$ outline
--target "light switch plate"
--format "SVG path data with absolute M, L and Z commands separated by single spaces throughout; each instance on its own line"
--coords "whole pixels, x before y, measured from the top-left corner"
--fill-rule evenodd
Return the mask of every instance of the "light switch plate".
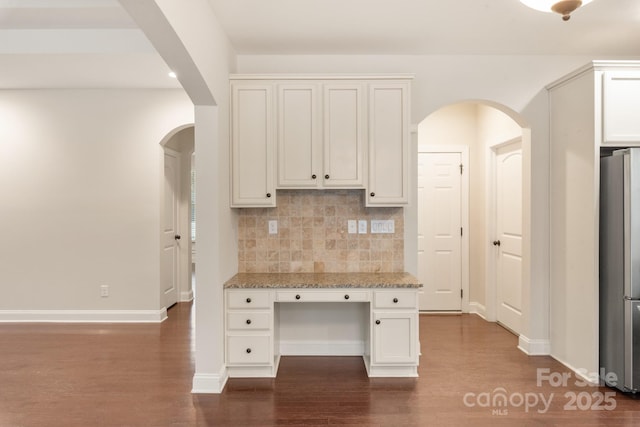
M 278 232 L 278 224 L 277 220 L 269 220 L 268 225 L 269 234 L 277 234 Z
M 348 233 L 351 234 L 355 234 L 358 232 L 357 227 L 357 221 L 355 220 L 348 220 Z
M 371 234 L 393 234 L 395 231 L 395 227 L 394 220 L 371 220 Z
M 358 223 L 358 233 L 361 234 L 367 234 L 367 221 L 365 220 L 359 220 Z

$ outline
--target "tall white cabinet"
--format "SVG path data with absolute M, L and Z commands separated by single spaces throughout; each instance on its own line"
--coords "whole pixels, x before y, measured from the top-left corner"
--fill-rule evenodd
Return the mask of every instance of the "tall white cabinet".
M 275 206 L 275 197 L 274 172 L 275 168 L 274 157 L 274 118 L 273 87 L 267 84 L 241 84 L 232 85 L 231 126 L 231 135 L 232 205 L 239 206 L 247 206 L 266 207 Z
M 369 152 L 369 175 L 367 197 L 368 205 L 389 205 L 402 204 L 408 202 L 408 176 L 406 172 L 409 168 L 409 132 L 407 119 L 409 110 L 408 83 L 396 84 L 369 84 Z
M 590 372 L 598 372 L 599 248 L 599 196 L 600 184 L 599 158 L 602 150 L 610 150 L 619 147 L 640 146 L 640 61 L 596 61 L 548 85 L 550 106 L 550 176 L 551 181 L 550 244 L 550 306 L 552 355 L 567 365 Z
M 267 207 L 276 205 L 276 189 L 321 188 L 363 189 L 367 192 L 366 203 L 370 206 L 402 206 L 408 202 L 409 153 L 409 109 L 410 77 L 404 75 L 369 77 L 347 76 L 310 76 L 236 75 L 231 77 L 231 103 L 232 207 Z

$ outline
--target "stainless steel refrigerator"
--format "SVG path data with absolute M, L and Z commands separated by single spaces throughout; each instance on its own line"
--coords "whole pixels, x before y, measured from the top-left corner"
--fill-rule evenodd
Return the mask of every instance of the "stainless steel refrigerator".
M 600 207 L 600 297 L 599 301 L 600 313 L 600 377 L 608 385 L 625 392 L 640 392 L 640 148 L 629 148 L 615 151 L 610 155 L 601 158 Z

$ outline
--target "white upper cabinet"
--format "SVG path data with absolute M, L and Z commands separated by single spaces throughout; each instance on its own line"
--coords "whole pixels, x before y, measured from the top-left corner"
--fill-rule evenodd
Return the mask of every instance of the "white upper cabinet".
M 324 163 L 323 186 L 328 187 L 357 188 L 364 188 L 363 162 L 364 158 L 364 137 L 362 87 L 360 84 L 343 84 L 338 83 L 324 85 Z
M 640 73 L 636 71 L 604 71 L 603 76 L 603 124 L 603 144 L 618 145 L 634 142 L 640 142 Z
M 313 188 L 319 185 L 323 173 L 322 158 L 322 145 L 320 124 L 319 91 L 317 85 L 281 84 L 278 89 L 278 188 Z
M 367 206 L 397 206 L 408 203 L 409 128 L 409 95 L 408 84 L 404 83 L 394 84 L 369 84 L 369 144 L 368 148 L 369 164 L 369 178 L 367 192 Z
M 364 136 L 362 92 L 362 84 L 324 84 L 320 83 L 307 85 L 284 83 L 279 85 L 278 98 L 278 189 L 335 187 L 346 188 L 363 188 Z
M 231 184 L 232 194 L 231 207 L 275 206 L 276 200 L 274 181 L 274 163 L 273 159 L 275 151 L 274 142 L 273 87 L 268 84 L 253 84 L 233 83 L 232 88 L 231 105 L 231 157 L 232 169 Z
M 264 207 L 275 206 L 276 189 L 329 188 L 366 189 L 366 206 L 402 206 L 408 202 L 409 120 L 409 99 L 410 85 L 408 76 L 382 76 L 377 78 L 328 76 L 257 76 L 243 75 L 231 77 L 231 99 L 232 207 Z

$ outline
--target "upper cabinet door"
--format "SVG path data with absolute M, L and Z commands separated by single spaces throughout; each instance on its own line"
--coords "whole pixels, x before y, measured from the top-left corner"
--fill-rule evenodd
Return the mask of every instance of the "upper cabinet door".
M 367 192 L 367 206 L 399 206 L 408 203 L 409 151 L 409 85 L 404 83 L 390 84 L 370 84 L 369 89 L 369 178 Z
M 364 139 L 364 111 L 362 91 L 362 84 L 339 84 L 324 84 L 324 148 L 323 187 L 363 188 Z
M 268 84 L 253 84 L 233 83 L 232 88 L 231 132 L 232 182 L 232 207 L 256 207 L 275 206 L 276 200 L 274 181 L 274 121 L 273 86 Z
M 637 71 L 605 71 L 603 79 L 603 121 L 602 125 L 603 135 L 603 143 L 607 144 L 630 143 L 640 143 L 640 76 Z
M 303 85 L 281 84 L 278 89 L 278 188 L 316 188 L 322 181 L 322 154 L 320 132 L 320 118 L 318 90 L 317 85 Z

